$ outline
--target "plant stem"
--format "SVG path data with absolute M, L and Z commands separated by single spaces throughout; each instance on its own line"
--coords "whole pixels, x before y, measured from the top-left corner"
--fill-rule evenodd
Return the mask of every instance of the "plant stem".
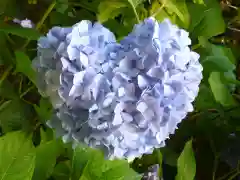
M 138 14 L 136 10 L 136 8 L 135 8 L 133 3 L 129 2 L 132 7 L 134 13 L 138 23 L 140 23 L 140 20 Z
M 10 73 L 13 67 L 11 66 L 9 66 L 6 70 L 6 72 L 5 70 L 1 78 L 0 79 L 0 87 L 3 82 L 7 77 Z
M 20 99 L 21 98 L 25 95 L 30 91 L 36 87 L 34 85 L 30 87 L 20 95 Z
M 240 171 L 237 171 L 237 172 L 233 174 L 233 175 L 228 178 L 228 180 L 232 180 L 240 174 Z
M 238 7 L 232 5 L 228 3 L 226 3 L 227 6 L 233 9 L 238 10 Z
M 238 170 L 235 169 L 227 173 L 218 179 L 216 180 L 224 180 L 229 176 Z
M 13 100 L 9 100 L 7 101 L 6 101 L 0 105 L 0 112 L 9 105 L 12 101 Z
M 6 35 L 7 38 L 11 45 L 15 45 L 15 43 L 11 38 L 9 35 Z
M 135 16 L 138 23 L 140 23 L 140 20 L 137 12 L 133 2 L 131 1 L 133 0 L 128 0 L 128 2 L 131 6 L 133 10 Z
M 233 31 L 240 32 L 240 29 L 238 29 L 233 27 L 229 27 L 227 28 Z
M 135 10 L 133 10 L 136 17 L 138 23 L 140 23 L 140 21 L 139 17 L 135 8 L 133 9 Z
M 19 85 L 18 92 L 20 95 L 22 88 L 23 78 L 20 74 L 20 81 Z
M 156 12 L 151 15 L 152 17 L 156 17 L 162 10 L 165 6 L 166 0 L 163 0 L 163 3 L 158 2 L 160 3 L 158 4 L 162 4 L 161 5 Z
M 52 11 L 56 5 L 56 1 L 54 0 L 49 6 L 45 13 L 44 14 L 41 20 L 37 23 L 36 28 L 38 31 L 44 23 L 47 18 Z

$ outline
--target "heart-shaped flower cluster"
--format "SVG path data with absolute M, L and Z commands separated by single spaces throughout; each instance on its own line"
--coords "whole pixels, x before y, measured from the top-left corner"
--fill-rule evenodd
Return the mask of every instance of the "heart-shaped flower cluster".
M 73 140 L 74 144 L 84 143 L 91 147 L 103 150 L 107 158 L 126 158 L 130 161 L 146 153 L 152 153 L 153 149 L 163 147 L 165 141 L 175 130 L 178 124 L 189 112 L 193 111 L 192 103 L 197 95 L 202 75 L 202 67 L 199 61 L 199 55 L 189 49 L 191 42 L 187 32 L 174 25 L 168 20 L 158 23 L 152 16 L 134 27 L 133 31 L 117 44 L 113 33 L 98 23 L 93 24 L 88 21 L 82 21 L 71 28 L 53 27 L 46 36 L 40 39 L 38 45 L 38 55 L 33 64 L 39 75 L 39 90 L 49 97 L 55 109 L 52 119 L 47 122 L 49 126 L 56 129 L 57 136 L 62 136 L 65 143 Z

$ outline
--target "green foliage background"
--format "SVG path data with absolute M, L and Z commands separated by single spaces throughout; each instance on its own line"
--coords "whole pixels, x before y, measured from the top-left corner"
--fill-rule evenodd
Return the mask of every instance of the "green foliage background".
M 237 179 L 240 173 L 240 107 L 239 103 L 240 97 L 239 81 L 240 75 L 239 67 L 240 53 L 240 1 L 234 0 L 123 0 L 0 0 L 0 180 L 140 180 L 143 174 L 152 164 L 160 164 L 159 176 L 163 176 L 165 180 L 230 180 Z M 195 102 L 195 111 L 189 115 L 180 125 L 175 134 L 170 137 L 165 148 L 156 150 L 152 155 L 146 155 L 129 163 L 124 160 L 106 161 L 100 151 L 90 149 L 81 144 L 74 151 L 71 144 L 63 144 L 59 138 L 55 137 L 54 132 L 45 126 L 45 121 L 50 117 L 52 108 L 48 99 L 41 97 L 36 87 L 35 73 L 31 66 L 31 61 L 36 55 L 36 42 L 40 36 L 45 34 L 52 26 L 69 26 L 84 19 L 100 22 L 113 31 L 119 40 L 131 31 L 134 24 L 152 15 L 161 22 L 164 18 L 168 18 L 174 23 L 190 32 L 190 36 L 192 40 L 192 49 L 198 52 L 201 56 L 201 63 L 204 68 L 204 77 L 200 87 L 199 95 Z M 32 20 L 37 26 L 33 29 L 23 28 L 12 22 L 13 18 L 23 19 L 27 18 Z

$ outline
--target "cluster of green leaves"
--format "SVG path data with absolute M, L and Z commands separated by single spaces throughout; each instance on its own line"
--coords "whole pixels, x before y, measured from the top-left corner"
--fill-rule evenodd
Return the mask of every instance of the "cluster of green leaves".
M 240 24 L 240 3 L 223 0 L 109 0 L 32 0 L 25 1 L 8 0 L 0 0 L 0 7 L 0 136 L 0 179 L 5 180 L 38 180 L 69 180 L 122 180 L 141 179 L 142 174 L 153 164 L 160 164 L 159 176 L 163 176 L 165 180 L 222 179 L 233 179 L 240 173 L 239 167 L 233 167 L 227 163 L 229 153 L 224 160 L 221 155 L 229 148 L 229 135 L 234 133 L 234 137 L 240 139 L 239 104 L 239 82 L 238 68 L 240 56 L 238 38 L 240 34 L 238 28 Z M 145 155 L 129 165 L 125 160 L 106 161 L 100 151 L 87 148 L 82 145 L 73 150 L 71 144 L 64 144 L 54 136 L 52 130 L 46 127 L 45 122 L 50 118 L 52 110 L 49 100 L 41 97 L 36 87 L 36 75 L 31 66 L 31 61 L 36 55 L 36 41 L 52 27 L 57 25 L 62 26 L 71 26 L 82 19 L 97 20 L 114 32 L 118 39 L 128 34 L 135 24 L 152 15 L 159 21 L 168 18 L 174 23 L 188 31 L 192 40 L 192 49 L 198 52 L 201 56 L 200 61 L 204 68 L 203 75 L 203 80 L 201 84 L 198 97 L 195 102 L 195 111 L 187 117 L 173 136 L 167 142 L 166 147 L 156 151 L 151 155 Z M 13 18 L 23 19 L 29 18 L 37 25 L 32 29 L 26 29 L 12 22 Z
M 120 160 L 108 161 L 104 160 L 103 154 L 100 152 L 86 147 L 76 148 L 73 152 L 70 145 L 64 147 L 61 141 L 50 137 L 51 133 L 45 131 L 41 129 L 41 143 L 36 148 L 32 142 L 32 136 L 19 131 L 12 132 L 0 138 L 0 152 L 1 150 L 0 159 L 0 178 L 3 180 L 43 180 L 50 179 L 65 180 L 69 179 L 76 180 L 87 180 L 94 179 L 98 180 L 107 179 L 125 179 L 132 180 L 139 179 L 137 174 L 131 169 L 126 161 Z

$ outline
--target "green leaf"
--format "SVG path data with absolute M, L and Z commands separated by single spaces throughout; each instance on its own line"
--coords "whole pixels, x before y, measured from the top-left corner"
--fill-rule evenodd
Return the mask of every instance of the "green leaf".
M 202 58 L 201 57 L 202 61 L 201 62 L 204 68 L 204 77 L 205 79 L 209 77 L 210 73 L 214 71 L 217 72 L 224 72 L 226 78 L 233 80 L 236 80 L 236 76 L 234 72 L 234 71 L 236 68 L 236 59 L 233 54 L 231 49 L 223 46 L 211 44 L 207 39 L 203 37 L 199 37 L 199 43 L 203 48 L 203 52 L 201 52 Z
M 103 179 L 120 180 L 124 179 L 127 180 L 134 180 L 141 179 L 142 176 L 137 174 L 134 170 L 130 168 L 128 162 L 124 160 L 115 160 L 111 161 L 107 161 L 104 163 L 105 165 L 104 169 L 102 169 L 103 173 L 102 173 L 100 178 L 98 179 Z
M 145 0 L 126 0 L 135 8 L 143 2 Z
M 0 3 L 0 14 L 4 13 L 7 5 L 8 4 L 8 0 L 1 0 Z
M 71 168 L 70 161 L 65 161 L 63 162 L 58 163 L 54 169 L 53 175 L 51 175 L 55 178 L 53 179 L 60 180 L 65 180 L 70 179 L 70 175 L 71 171 L 70 166 Z
M 198 4 L 195 4 L 191 2 L 189 3 L 187 3 L 188 10 L 191 18 L 190 19 L 190 24 L 188 30 L 189 32 L 193 32 L 197 27 L 203 19 L 205 15 L 204 13 L 207 9 L 206 6 Z M 197 35 L 196 36 L 197 38 Z
M 110 20 L 108 20 L 105 24 L 104 22 L 105 27 L 109 28 L 112 32 L 116 32 L 115 33 L 117 40 L 120 40 L 121 39 L 129 33 L 128 29 L 116 20 L 112 19 Z
M 204 84 L 202 83 L 200 86 L 198 95 L 195 101 L 195 104 L 196 110 L 203 110 L 215 108 L 217 105 L 217 104 L 213 95 L 210 88 Z
M 161 0 L 161 1 L 164 6 L 164 7 L 168 13 L 172 14 L 175 13 L 182 22 L 185 28 L 187 28 L 189 26 L 190 18 L 188 11 L 188 10 L 185 0 Z
M 62 147 L 60 142 L 56 140 L 53 140 L 46 143 L 40 144 L 41 145 L 37 147 L 36 152 L 36 163 L 34 172 L 32 180 L 45 180 L 48 178 L 49 178 L 53 171 L 55 166 L 57 157 L 59 156 L 62 150 Z
M 176 178 L 176 180 L 194 180 L 194 179 L 196 172 L 196 166 L 194 154 L 192 147 L 192 139 L 185 144 L 185 145 L 184 149 L 181 154 L 179 158 L 178 159 L 177 167 L 178 171 Z
M 206 52 L 208 56 L 219 56 L 217 57 L 222 56 L 227 57 L 229 59 L 229 63 L 233 64 L 234 66 L 236 63 L 237 62 L 235 57 L 234 56 L 231 48 L 225 47 L 221 45 L 215 45 L 210 43 L 207 39 L 203 37 L 199 37 L 198 40 L 199 38 L 199 44 L 203 47 Z
M 15 51 L 16 61 L 16 72 L 19 72 L 24 74 L 25 75 L 36 85 L 36 76 L 35 72 L 32 67 L 31 60 L 29 58 L 24 52 L 20 51 Z
M 127 6 L 128 4 L 126 2 L 118 0 L 113 0 L 111 1 L 101 1 L 101 2 L 98 8 L 99 13 L 98 16 L 98 20 L 103 23 L 104 22 L 108 20 L 109 19 L 110 19 L 114 18 L 120 14 L 121 14 L 122 10 L 121 12 L 122 8 L 128 7 Z
M 172 166 L 176 166 L 177 162 L 178 154 L 174 151 L 171 149 L 167 147 L 163 147 L 165 148 L 161 148 L 160 150 L 163 156 L 164 162 L 169 165 Z
M 34 108 L 40 118 L 41 121 L 44 122 L 50 118 L 52 113 L 52 106 L 48 99 L 44 98 L 41 98 L 39 106 L 38 107 L 35 103 L 34 105 Z
M 68 2 L 69 4 L 68 0 L 56 0 L 56 4 L 55 9 L 56 7 L 57 12 L 59 12 L 63 14 L 68 8 Z
M 235 105 L 235 102 L 227 87 L 223 84 L 222 80 L 222 76 L 220 72 L 212 72 L 210 75 L 209 79 L 208 79 L 211 89 L 216 101 L 220 103 L 224 106 L 230 106 Z
M 193 0 L 194 3 L 199 4 L 205 4 L 204 0 Z
M 188 7 L 190 14 L 192 20 L 190 30 L 193 30 L 193 33 L 195 37 L 202 36 L 209 38 L 216 36 L 225 32 L 226 26 L 224 20 L 222 16 L 221 8 L 219 4 L 216 0 L 211 0 L 211 4 L 210 2 L 206 3 L 207 6 L 198 4 L 189 3 Z
M 87 0 L 83 0 L 82 2 L 81 0 L 81 7 L 91 12 L 96 13 L 98 11 L 98 7 L 101 1 L 102 0 L 97 0 L 91 1 Z
M 17 11 L 18 11 L 17 8 L 16 0 L 1 0 L 0 3 L 0 14 L 4 13 L 6 15 L 14 17 L 17 17 L 15 16 Z
M 163 175 L 162 168 L 163 156 L 160 150 L 161 149 L 156 149 L 155 151 L 157 155 L 159 168 L 159 172 L 158 173 L 159 177 L 162 177 Z
M 93 156 L 99 156 L 99 151 L 98 153 L 97 151 L 87 148 L 85 148 L 77 147 L 74 151 L 72 159 L 72 174 L 71 176 L 73 180 L 78 180 L 80 177 L 84 169 L 84 168 L 91 159 L 95 157 Z M 96 155 L 97 153 L 98 155 Z M 99 163 L 99 160 L 98 161 Z
M 235 64 L 234 66 L 230 60 L 229 62 L 229 59 L 225 56 L 207 56 L 202 62 L 203 68 L 204 66 L 204 71 L 208 71 L 209 72 L 213 71 L 224 72 L 233 71 L 235 68 Z
M 124 180 L 122 179 L 131 180 L 136 180 L 141 179 L 137 173 L 132 170 L 129 166 L 128 162 L 123 160 L 112 160 L 114 161 L 105 160 L 103 155 L 100 151 L 85 147 L 79 147 L 75 149 L 74 154 L 72 160 L 72 180 L 100 180 L 104 179 L 119 180 Z
M 32 40 L 38 40 L 41 36 L 41 34 L 37 31 L 35 29 L 29 28 L 16 27 L 7 25 L 1 25 L 0 30 L 0 32 L 4 32 L 8 34 L 11 34 L 19 36 L 23 38 L 29 39 Z
M 157 1 L 153 1 L 151 5 L 150 14 L 154 15 L 154 16 L 157 20 L 161 22 L 162 21 L 167 18 L 172 20 L 170 21 L 175 24 L 176 23 L 176 19 L 177 15 L 175 13 L 173 14 L 169 14 L 163 7 L 159 12 L 159 9 L 163 6 Z
M 27 136 L 22 132 L 12 132 L 14 133 L 9 133 L 6 135 L 0 138 L 0 179 L 3 180 L 31 180 L 33 174 L 35 162 L 35 154 L 34 147 L 31 140 L 31 137 Z
M 31 126 L 31 124 L 29 120 L 32 116 L 31 111 L 31 106 L 25 103 L 18 99 L 13 99 L 15 100 L 10 100 L 5 102 L 1 105 L 0 114 L 0 125 L 3 129 L 4 132 L 8 132 L 10 131 L 23 129 L 26 130 L 30 130 Z
M 57 11 L 53 11 L 49 16 L 50 22 L 52 26 L 59 26 L 60 23 L 62 27 L 63 26 L 72 26 L 75 22 L 76 24 L 76 20 L 74 18 L 67 16 L 64 12 L 64 14 Z M 83 13 L 79 12 L 81 13 L 81 17 L 85 18 L 83 17 L 85 17 L 85 13 Z M 77 11 L 77 15 L 76 16 L 78 15 L 79 11 Z M 86 18 L 84 19 L 88 19 L 90 18 Z
M 14 88 L 12 84 L 6 79 L 0 84 L 0 96 L 6 98 L 10 99 L 14 99 L 18 98 L 18 94 L 16 93 Z
M 43 143 L 47 143 L 47 142 L 52 140 L 53 138 L 53 133 L 52 129 L 48 128 L 47 127 L 45 131 L 41 126 L 40 131 L 41 141 L 42 145 Z
M 135 15 L 137 20 L 140 21 L 139 18 L 137 11 L 137 9 L 136 9 L 138 5 L 142 3 L 144 1 L 142 0 L 127 0 L 131 6 Z
M 124 1 L 120 0 L 116 0 L 110 1 L 104 0 L 106 1 L 101 1 L 101 2 L 98 7 L 99 14 L 98 15 L 98 20 L 103 23 L 110 19 L 112 19 L 121 14 L 125 15 L 126 13 L 127 12 L 123 10 L 127 8 L 128 8 L 129 5 L 131 5 L 133 11 L 138 21 L 140 21 L 139 14 L 138 16 L 137 9 L 138 5 L 139 5 L 144 1 L 142 0 L 126 0 Z
M 12 64 L 13 60 L 13 56 L 10 50 L 9 43 L 8 45 L 7 39 L 7 35 L 5 33 L 1 32 L 0 33 L 0 48 L 1 46 L 0 51 L 0 64 L 3 64 L 8 65 Z

